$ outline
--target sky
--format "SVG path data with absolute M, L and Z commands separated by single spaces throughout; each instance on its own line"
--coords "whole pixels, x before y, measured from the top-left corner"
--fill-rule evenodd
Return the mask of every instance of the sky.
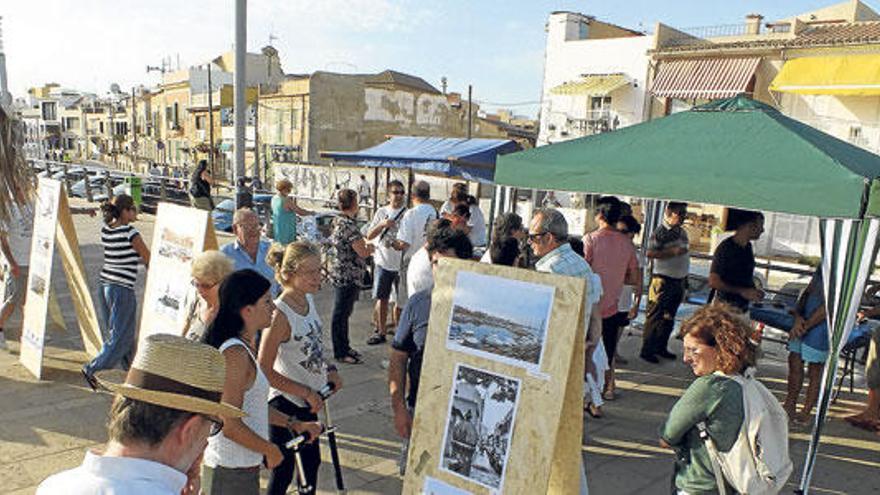
M 288 73 L 307 73 L 319 70 L 366 73 L 392 69 L 417 75 L 439 88 L 441 77 L 447 77 L 450 90 L 466 94 L 468 84 L 473 85 L 474 99 L 487 109 L 509 107 L 522 114 L 535 116 L 541 94 L 545 37 L 544 26 L 550 12 L 560 10 L 575 11 L 636 30 L 652 30 L 657 21 L 679 28 L 742 23 L 746 14 L 759 13 L 770 21 L 833 4 L 835 0 L 646 0 L 598 1 L 538 0 L 248 0 L 248 50 L 256 52 L 274 36 L 273 45 L 279 50 L 283 69 Z M 125 90 L 140 84 L 151 86 L 160 81 L 158 73 L 146 73 L 146 65 L 159 66 L 163 57 L 171 57 L 174 67 L 201 64 L 232 48 L 234 36 L 234 0 L 0 0 L 4 45 L 10 89 L 15 97 L 26 95 L 27 88 L 55 81 L 63 86 L 103 94 L 116 82 Z M 877 0 L 866 2 L 877 9 Z
M 453 299 L 453 303 L 471 309 L 476 309 L 523 324 L 535 324 L 545 321 L 552 305 L 553 291 L 551 287 L 532 283 L 494 277 L 462 270 L 457 273 L 456 286 Z

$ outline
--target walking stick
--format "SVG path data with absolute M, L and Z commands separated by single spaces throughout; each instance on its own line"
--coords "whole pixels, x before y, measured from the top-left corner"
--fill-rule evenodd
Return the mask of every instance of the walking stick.
M 333 382 L 327 384 L 318 392 L 324 402 L 325 425 L 328 427 L 327 438 L 334 470 L 337 493 L 344 493 L 345 491 L 342 473 L 342 467 L 339 458 L 335 431 L 335 427 L 332 423 L 327 400 L 332 395 L 334 388 Z

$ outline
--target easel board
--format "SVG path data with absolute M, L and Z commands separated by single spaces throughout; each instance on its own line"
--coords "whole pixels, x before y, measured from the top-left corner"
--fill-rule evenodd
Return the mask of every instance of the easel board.
M 580 480 L 582 424 L 583 345 L 584 341 L 583 308 L 586 280 L 500 266 L 443 258 L 435 272 L 435 283 L 403 493 L 549 493 L 577 493 Z
M 167 203 L 159 203 L 157 212 L 151 249 L 151 257 L 144 295 L 139 336 L 140 341 L 150 335 L 164 333 L 178 333 L 185 315 L 183 305 L 187 292 L 192 290 L 190 273 L 193 259 L 205 250 L 216 250 L 218 246 L 212 220 L 208 211 Z

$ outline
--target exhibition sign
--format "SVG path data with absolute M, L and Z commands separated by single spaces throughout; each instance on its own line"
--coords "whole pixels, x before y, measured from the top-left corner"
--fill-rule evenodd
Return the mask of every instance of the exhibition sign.
M 586 280 L 453 259 L 443 258 L 436 271 L 431 311 L 409 451 L 404 493 L 454 494 L 525 493 L 576 493 L 580 485 L 584 359 L 583 308 Z

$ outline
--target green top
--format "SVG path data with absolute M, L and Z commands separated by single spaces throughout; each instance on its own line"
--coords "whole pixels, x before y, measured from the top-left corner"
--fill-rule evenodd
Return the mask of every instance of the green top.
M 688 388 L 672 409 L 666 422 L 661 431 L 661 438 L 677 451 L 675 483 L 677 488 L 693 495 L 718 494 L 717 487 L 710 458 L 696 426 L 700 421 L 706 421 L 708 432 L 720 452 L 729 451 L 739 434 L 744 418 L 742 388 L 738 383 L 726 377 L 713 374 L 697 378 Z M 729 485 L 728 493 L 736 493 Z
M 296 240 L 296 216 L 295 212 L 286 210 L 284 206 L 285 198 L 279 195 L 274 195 L 271 200 L 271 204 L 273 228 L 273 238 L 275 242 L 286 245 Z

